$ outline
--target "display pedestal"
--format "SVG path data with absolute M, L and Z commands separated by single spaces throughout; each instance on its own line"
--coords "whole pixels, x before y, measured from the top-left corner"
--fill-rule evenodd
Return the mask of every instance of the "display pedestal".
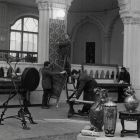
M 124 134 L 130 134 L 128 133 L 132 134 L 130 133 L 137 134 L 138 134 L 139 139 L 140 137 L 140 112 L 139 111 L 131 112 L 124 111 L 120 111 L 119 114 L 119 118 L 121 121 L 122 129 L 121 133 L 121 137 L 124 137 Z M 124 122 L 126 119 L 126 123 L 128 121 L 137 121 L 137 130 L 126 130 L 125 127 L 125 123 Z
M 82 133 L 78 134 L 77 139 L 78 140 L 96 140 L 97 137 L 91 136 L 84 136 L 80 134 Z

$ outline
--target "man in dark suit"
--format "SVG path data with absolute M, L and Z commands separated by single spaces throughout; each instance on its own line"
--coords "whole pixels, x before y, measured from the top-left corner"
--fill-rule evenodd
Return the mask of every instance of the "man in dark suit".
M 79 99 L 80 95 L 81 97 L 82 92 L 84 92 L 83 99 L 83 100 L 90 101 L 94 101 L 95 99 L 94 87 L 95 89 L 97 86 L 97 82 L 91 77 L 84 72 L 80 72 L 76 70 L 73 70 L 71 73 L 72 77 L 74 77 L 74 79 L 77 79 L 77 88 L 76 88 L 77 90 L 75 92 L 76 99 Z M 89 104 L 84 104 L 84 105 L 82 109 L 83 110 L 79 110 L 79 113 L 89 113 L 89 112 L 91 105 Z
M 130 84 L 130 75 L 128 71 L 127 71 L 125 67 L 122 67 L 118 77 L 118 82 L 121 84 Z M 120 87 L 118 89 L 118 102 L 122 103 L 123 102 L 124 102 L 125 95 L 124 92 L 124 88 Z
M 50 95 L 51 95 L 53 91 L 52 92 L 53 85 L 53 81 L 52 76 L 55 76 L 57 74 L 64 74 L 65 72 L 66 71 L 58 72 L 53 72 L 52 69 L 51 65 L 49 61 L 45 61 L 44 63 L 44 67 L 42 69 L 42 85 L 43 91 L 42 104 L 42 108 L 49 108 L 49 101 Z
M 130 75 L 128 71 L 127 71 L 125 67 L 123 67 L 122 66 L 121 71 L 119 75 L 118 80 L 120 83 L 126 83 L 130 84 Z

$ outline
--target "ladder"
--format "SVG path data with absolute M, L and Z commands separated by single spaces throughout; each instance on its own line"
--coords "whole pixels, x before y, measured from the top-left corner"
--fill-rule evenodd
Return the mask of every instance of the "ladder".
M 72 79 L 71 76 L 67 78 L 66 85 L 66 92 L 67 102 L 71 97 L 72 99 L 73 94 L 74 96 L 74 92 L 76 89 L 76 85 Z

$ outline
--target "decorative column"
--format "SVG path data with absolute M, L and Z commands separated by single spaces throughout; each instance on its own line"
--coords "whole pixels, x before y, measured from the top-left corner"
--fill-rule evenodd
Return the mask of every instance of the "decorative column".
M 120 8 L 120 15 L 124 24 L 124 37 L 123 54 L 123 65 L 128 68 L 130 73 L 132 85 L 136 88 L 134 89 L 138 90 L 140 92 L 140 56 L 140 0 L 118 0 Z
M 48 61 L 49 59 L 49 2 L 46 0 L 47 1 L 43 0 L 44 1 L 40 0 L 37 0 L 38 7 L 39 11 L 39 32 L 38 43 L 39 41 L 38 46 L 38 63 L 43 63 L 44 61 Z
M 63 14 L 64 14 L 62 10 L 64 10 L 66 13 L 67 14 L 68 7 L 69 7 L 72 1 L 73 0 L 36 0 L 37 4 L 38 4 L 39 14 L 39 38 L 38 43 L 38 63 L 43 63 L 45 61 L 50 61 L 50 52 L 51 54 L 51 55 L 56 56 L 56 55 L 51 53 L 53 52 L 49 50 L 54 48 L 50 47 L 52 46 L 55 47 L 55 44 L 52 45 L 52 38 L 50 38 L 50 27 L 53 20 L 54 19 L 58 19 L 62 18 Z M 66 15 L 64 21 L 67 21 Z M 58 25 L 59 23 L 59 21 L 57 21 Z M 65 30 L 65 34 L 66 32 L 68 30 Z M 52 31 L 51 29 L 51 33 L 52 35 Z M 68 23 L 66 22 L 65 22 L 66 24 Z M 56 24 L 56 22 L 54 23 Z

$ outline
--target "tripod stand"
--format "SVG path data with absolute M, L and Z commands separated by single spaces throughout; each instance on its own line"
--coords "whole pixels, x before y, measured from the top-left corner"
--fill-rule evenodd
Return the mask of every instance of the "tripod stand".
M 21 120 L 23 129 L 29 129 L 29 127 L 27 127 L 27 123 L 25 118 L 29 119 L 30 123 L 32 124 L 36 124 L 33 120 L 33 119 L 29 110 L 28 111 L 28 106 L 26 98 L 27 91 L 24 88 L 23 90 L 20 86 L 22 85 L 19 85 L 20 81 L 18 79 L 17 81 L 12 79 L 11 81 L 9 78 L 9 81 L 7 81 L 9 85 L 10 87 L 11 85 L 11 90 L 10 90 L 8 98 L 3 104 L 3 108 L 4 108 L 0 116 L 0 125 L 2 125 L 2 121 L 4 121 L 6 119 L 11 118 L 15 118 Z M 19 101 L 20 107 L 19 111 L 18 111 L 17 115 L 10 116 L 4 117 L 5 114 L 8 108 L 8 104 L 10 100 L 14 98 L 17 95 Z M 22 105 L 22 101 L 23 99 L 23 103 Z
M 21 121 L 23 129 L 29 130 L 30 129 L 27 125 L 26 117 L 30 122 L 32 124 L 36 124 L 36 122 L 34 122 L 31 114 L 29 110 L 28 109 L 28 102 L 26 98 L 26 93 L 27 95 L 30 91 L 26 88 L 23 88 L 22 84 L 22 80 L 21 79 L 23 78 L 18 79 L 10 77 L 12 78 L 10 79 L 8 79 L 4 81 L 6 83 L 2 84 L 5 86 L 7 82 L 10 89 L 8 98 L 3 104 L 3 108 L 4 108 L 0 116 L 0 125 L 3 125 L 2 122 L 3 121 L 6 119 L 11 118 L 15 118 Z M 14 115 L 5 117 L 4 116 L 8 108 L 8 104 L 10 100 L 14 98 L 17 95 L 19 103 L 20 108 L 17 114 L 18 115 Z M 10 66 L 11 67 L 12 67 L 8 62 L 7 62 Z M 23 99 L 23 104 L 22 102 Z

